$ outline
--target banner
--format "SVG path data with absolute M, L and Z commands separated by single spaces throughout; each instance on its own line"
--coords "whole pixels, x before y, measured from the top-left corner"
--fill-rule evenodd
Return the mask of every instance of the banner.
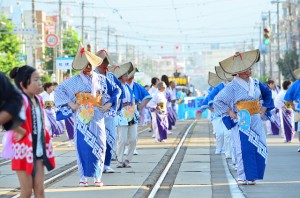
M 197 112 L 199 115 L 200 111 L 200 107 L 201 107 L 204 100 L 204 97 L 202 96 L 198 97 L 185 97 L 184 100 L 184 105 L 185 119 L 195 119 L 197 115 Z M 202 112 L 202 117 L 206 118 L 205 117 L 206 114 L 207 117 L 207 113 L 205 114 L 205 112 Z

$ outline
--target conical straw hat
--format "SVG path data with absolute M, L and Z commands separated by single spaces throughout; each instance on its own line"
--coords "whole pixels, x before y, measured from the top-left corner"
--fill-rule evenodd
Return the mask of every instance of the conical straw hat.
M 123 64 L 119 66 L 109 66 L 108 69 L 110 72 L 114 73 L 114 75 L 118 78 L 119 78 L 125 74 L 127 74 L 131 66 L 131 63 L 129 62 L 124 64 Z
M 79 44 L 77 53 L 72 63 L 72 68 L 75 70 L 84 70 L 88 64 L 89 63 L 91 64 L 93 68 L 94 68 L 102 63 L 103 60 L 99 57 L 88 51 L 84 49 L 83 44 L 80 42 Z
M 224 71 L 220 66 L 215 66 L 216 73 L 220 79 L 221 78 L 223 80 L 232 81 L 233 77 L 232 74 L 229 74 Z
M 237 51 L 235 55 L 224 60 L 219 63 L 223 70 L 227 73 L 231 74 L 235 74 L 243 72 L 247 70 L 254 64 L 260 60 L 260 52 L 258 49 L 250 51 L 241 53 Z
M 135 73 L 139 71 L 135 65 L 131 62 L 128 62 L 131 64 L 130 68 L 128 72 L 128 78 L 132 78 L 133 77 Z
M 97 52 L 96 55 L 102 59 L 104 60 L 106 58 L 109 64 L 112 65 L 113 65 L 108 53 L 106 50 L 101 50 Z
M 227 80 L 227 77 L 226 79 L 225 74 L 223 70 L 220 66 L 215 66 L 216 75 L 222 80 Z
M 296 79 L 300 79 L 300 68 L 297 69 L 293 71 L 294 76 Z
M 217 76 L 217 74 L 210 72 L 209 71 L 208 83 L 210 86 L 215 87 L 223 81 Z
M 231 74 L 224 72 L 224 74 L 228 81 L 232 81 L 234 77 L 233 74 Z

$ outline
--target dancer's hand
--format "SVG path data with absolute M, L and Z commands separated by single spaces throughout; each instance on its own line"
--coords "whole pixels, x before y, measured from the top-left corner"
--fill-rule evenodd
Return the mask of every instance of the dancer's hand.
M 260 112 L 261 119 L 264 119 L 265 115 L 265 113 L 267 109 L 266 107 L 262 106 Z
M 103 106 L 99 107 L 101 111 L 105 112 L 109 110 L 108 109 L 112 106 L 112 103 L 107 103 Z
M 21 127 L 18 127 L 14 129 L 14 135 L 13 136 L 16 141 L 20 141 L 25 136 L 26 132 L 26 130 Z
M 73 111 L 76 111 L 79 107 L 79 105 L 77 104 L 72 103 L 74 102 L 69 102 L 68 104 Z
M 237 119 L 238 118 L 235 112 L 231 110 L 228 110 L 227 112 L 232 119 Z

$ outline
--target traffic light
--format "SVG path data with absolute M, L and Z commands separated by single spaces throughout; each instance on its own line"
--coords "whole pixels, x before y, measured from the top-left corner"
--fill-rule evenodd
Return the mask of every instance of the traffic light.
M 269 45 L 270 43 L 270 29 L 268 28 L 264 28 L 264 35 L 263 40 L 264 44 Z

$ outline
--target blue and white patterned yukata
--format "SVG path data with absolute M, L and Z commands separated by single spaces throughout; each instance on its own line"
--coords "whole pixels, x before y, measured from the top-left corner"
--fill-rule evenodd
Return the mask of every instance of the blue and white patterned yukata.
M 106 137 L 104 119 L 105 116 L 113 116 L 116 114 L 117 100 L 120 93 L 120 89 L 104 76 L 93 72 L 93 78 L 87 75 L 79 74 L 65 81 L 58 86 L 55 91 L 55 102 L 56 106 L 64 105 L 70 102 L 76 103 L 76 93 L 85 92 L 91 93 L 93 89 L 94 74 L 97 80 L 96 83 L 98 87 L 96 91 L 102 93 L 102 105 L 103 105 L 109 102 L 113 104 L 107 113 L 103 113 L 98 107 L 94 107 L 94 115 L 91 121 L 85 124 L 80 117 L 80 113 L 78 109 L 75 113 L 75 142 L 77 150 L 77 159 L 79 172 L 81 181 L 87 177 L 93 177 L 97 179 L 101 178 L 103 169 L 106 147 Z
M 263 119 L 262 121 L 260 114 L 253 114 L 251 117 L 250 129 L 244 130 L 237 124 L 230 119 L 227 119 L 228 123 L 224 122 L 228 129 L 230 127 L 233 134 L 237 160 L 237 170 L 238 180 L 246 180 L 250 181 L 263 179 L 267 158 L 267 154 L 266 135 L 264 129 Z M 261 105 L 266 107 L 268 111 L 274 108 L 274 105 L 271 92 L 266 85 L 255 79 L 250 78 L 248 83 L 240 78 L 236 76 L 233 81 L 226 86 L 215 98 L 213 104 L 216 113 L 224 116 L 228 115 L 227 112 L 230 109 L 237 113 L 238 111 L 235 104 L 241 101 L 261 100 Z M 238 82 L 244 81 L 244 87 Z M 253 83 L 251 87 L 251 82 Z
M 105 161 L 105 166 L 110 166 L 112 156 L 116 149 L 115 147 L 117 138 L 116 125 L 114 121 L 114 117 L 110 116 L 104 118 L 106 133 L 106 139 L 107 147 Z M 118 97 L 119 99 L 123 99 L 125 96 L 123 87 L 121 83 L 115 75 L 111 72 L 106 72 L 106 78 L 107 78 L 113 83 L 120 88 L 121 91 Z M 99 70 L 96 68 L 94 71 L 99 74 L 100 74 Z M 120 111 L 121 109 L 121 104 L 119 109 Z
M 130 87 L 133 91 L 135 98 L 135 102 L 137 105 L 142 103 L 146 100 L 149 99 L 153 98 L 152 97 L 145 88 L 141 85 L 135 82 L 132 82 L 130 85 Z M 139 123 L 140 126 L 145 126 L 151 123 L 151 119 L 149 111 L 149 109 L 145 107 L 141 110 L 140 114 Z

